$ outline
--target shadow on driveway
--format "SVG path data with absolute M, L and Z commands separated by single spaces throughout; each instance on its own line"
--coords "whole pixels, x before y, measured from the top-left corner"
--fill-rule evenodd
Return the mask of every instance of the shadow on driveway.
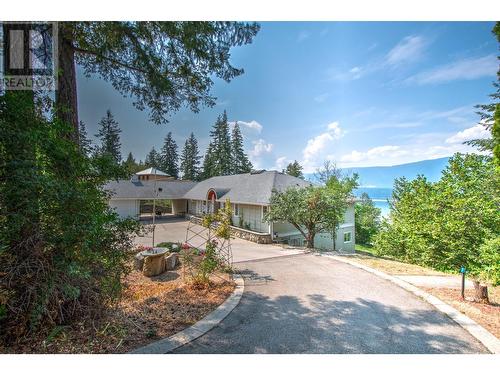
M 263 262 L 249 262 L 242 272 L 245 279 L 245 291 L 239 305 L 220 325 L 198 339 L 174 351 L 176 353 L 421 353 L 487 353 L 486 349 L 474 338 L 454 322 L 428 304 L 398 287 L 371 274 L 347 265 L 317 257 L 305 255 L 301 257 L 285 257 Z

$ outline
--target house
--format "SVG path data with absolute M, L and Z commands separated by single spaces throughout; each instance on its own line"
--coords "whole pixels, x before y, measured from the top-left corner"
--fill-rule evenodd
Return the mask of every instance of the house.
M 175 178 L 155 168 L 149 168 L 142 171 L 136 173 L 134 176 L 136 176 L 139 181 L 147 181 L 152 180 L 153 182 L 156 178 L 157 181 L 171 180 L 174 180 Z
M 172 179 L 158 180 L 141 180 L 135 176 L 130 180 L 112 181 L 104 187 L 111 192 L 110 206 L 114 208 L 121 217 L 134 217 L 139 218 L 141 214 L 141 202 L 152 200 L 155 195 L 154 190 L 156 185 L 156 199 L 170 200 L 172 209 L 171 213 L 175 215 L 187 215 L 199 217 L 206 213 L 212 213 L 223 207 L 227 199 L 231 202 L 233 215 L 232 219 L 233 227 L 232 233 L 236 236 L 260 243 L 270 243 L 274 241 L 287 242 L 292 245 L 303 246 L 304 242 L 303 236 L 288 222 L 265 222 L 264 216 L 269 207 L 272 190 L 283 191 L 291 187 L 303 187 L 311 185 L 307 181 L 276 171 L 259 170 L 249 173 L 226 176 L 217 176 L 199 182 L 185 181 Z M 337 231 L 335 241 L 335 248 L 340 251 L 349 252 L 354 252 L 354 201 L 346 212 L 344 222 Z M 315 242 L 315 247 L 321 249 L 333 249 L 333 239 L 331 233 L 321 233 L 316 235 Z

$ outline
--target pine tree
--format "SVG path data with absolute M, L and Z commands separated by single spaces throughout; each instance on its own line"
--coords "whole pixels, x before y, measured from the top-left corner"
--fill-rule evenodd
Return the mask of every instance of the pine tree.
M 103 117 L 99 123 L 100 128 L 98 134 L 95 135 L 100 139 L 101 143 L 96 152 L 101 155 L 109 155 L 114 159 L 116 163 L 121 163 L 121 150 L 120 135 L 121 131 L 118 124 L 115 120 L 110 110 L 108 109 L 105 117 Z
M 230 175 L 232 170 L 231 155 L 231 141 L 229 133 L 229 126 L 227 120 L 227 114 L 225 110 L 223 115 L 218 117 L 213 129 L 209 134 L 212 138 L 211 145 L 207 151 L 206 158 L 210 165 L 210 173 L 208 174 L 208 170 L 204 171 L 206 178 L 221 175 Z
M 88 137 L 85 125 L 82 120 L 79 123 L 79 145 L 80 149 L 86 156 L 90 156 L 93 150 L 93 146 L 91 141 Z
M 162 147 L 160 155 L 160 165 L 159 169 L 171 176 L 178 178 L 179 171 L 178 162 L 178 154 L 177 149 L 178 147 L 175 141 L 172 137 L 172 133 L 170 131 L 165 138 L 163 147 Z
M 288 164 L 285 170 L 283 170 L 283 173 L 285 173 L 289 175 L 303 179 L 304 179 L 304 176 L 302 172 L 303 167 L 297 162 L 299 161 L 294 160 L 294 162 Z
M 201 157 L 199 154 L 198 144 L 196 138 L 192 132 L 190 136 L 186 141 L 181 156 L 181 161 L 180 168 L 183 176 L 182 178 L 186 180 L 192 180 L 194 181 L 198 179 L 200 175 L 199 165 Z
M 238 123 L 236 123 L 232 131 L 231 144 L 231 173 L 234 174 L 249 173 L 253 168 L 252 164 L 248 158 L 244 151 L 243 144 L 243 139 Z
M 130 151 L 129 153 L 126 160 L 124 161 L 123 165 L 130 174 L 131 174 L 135 173 L 144 169 L 144 167 L 140 161 L 138 164 Z
M 161 162 L 160 158 L 160 154 L 156 151 L 154 147 L 153 147 L 150 152 L 146 155 L 145 164 L 147 168 L 151 167 L 153 168 L 160 169 Z
M 213 149 L 214 149 L 212 142 L 210 142 L 204 157 L 203 166 L 201 175 L 201 179 L 206 179 L 216 175 L 215 168 L 214 157 L 214 153 Z

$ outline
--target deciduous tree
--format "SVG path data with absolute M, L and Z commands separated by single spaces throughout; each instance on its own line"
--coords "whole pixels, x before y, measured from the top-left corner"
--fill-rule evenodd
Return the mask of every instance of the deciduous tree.
M 360 200 L 355 203 L 355 237 L 356 243 L 365 244 L 371 244 L 372 237 L 378 232 L 380 225 L 380 220 L 381 210 L 374 206 L 373 202 L 370 198 L 367 193 L 363 193 Z
M 288 222 L 294 226 L 304 237 L 308 248 L 313 248 L 315 237 L 318 233 L 325 232 L 331 233 L 335 236 L 337 230 L 344 217 L 346 211 L 350 204 L 352 204 L 351 198 L 352 191 L 357 185 L 357 176 L 352 177 L 345 177 L 338 179 L 330 179 L 325 186 L 312 186 L 300 188 L 290 188 L 281 192 L 273 191 L 270 202 L 270 208 L 265 216 L 265 220 L 270 221 L 283 221 Z
M 499 269 L 490 263 L 493 246 L 484 248 L 486 242 L 495 241 L 500 235 L 500 216 L 497 211 L 500 204 L 500 176 L 496 171 L 491 157 L 473 154 L 462 155 L 457 153 L 450 160 L 439 181 L 431 184 L 422 175 L 410 182 L 404 179 L 396 180 L 389 220 L 384 221 L 380 233 L 376 236 L 375 249 L 379 254 L 391 256 L 405 261 L 445 271 L 457 272 L 463 265 L 476 282 L 477 299 L 487 299 L 486 288 L 481 283 L 487 281 L 498 282 L 499 278 L 495 273 Z

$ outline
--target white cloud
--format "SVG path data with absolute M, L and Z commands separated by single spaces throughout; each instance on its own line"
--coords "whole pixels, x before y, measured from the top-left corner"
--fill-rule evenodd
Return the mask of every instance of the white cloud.
M 249 154 L 254 157 L 259 157 L 267 153 L 271 153 L 273 149 L 273 144 L 269 143 L 268 143 L 263 139 L 259 139 L 256 141 L 252 142 L 254 146 L 252 150 L 250 150 Z
M 328 99 L 329 95 L 328 93 L 324 93 L 319 95 L 318 95 L 315 97 L 314 98 L 315 101 L 319 103 L 323 103 L 324 102 Z
M 354 66 L 347 71 L 341 72 L 334 68 L 328 69 L 327 74 L 330 79 L 339 81 L 354 80 L 360 79 L 362 77 L 367 73 L 372 70 L 374 70 L 373 66 L 370 68 L 365 68 L 358 66 Z
M 249 122 L 243 121 L 237 120 L 239 121 L 232 121 L 227 123 L 232 127 L 234 127 L 237 122 L 240 127 L 240 128 L 244 128 L 255 131 L 258 133 L 261 133 L 263 126 L 258 122 L 254 120 L 253 120 Z
M 267 168 L 273 165 L 275 157 L 273 151 L 275 146 L 271 143 L 269 143 L 263 139 L 259 139 L 252 142 L 253 147 L 248 151 L 249 158 L 252 163 L 254 168 L 257 169 Z
M 362 66 L 354 66 L 346 71 L 340 71 L 336 68 L 331 68 L 326 71 L 330 79 L 343 81 L 348 80 L 356 80 L 373 73 L 389 68 L 396 68 L 407 65 L 413 62 L 420 60 L 424 53 L 426 48 L 429 43 L 424 37 L 415 35 L 405 37 L 384 56 L 372 59 Z M 374 44 L 367 49 L 368 52 L 378 46 Z
M 297 37 L 297 40 L 299 43 L 304 41 L 310 37 L 310 32 L 304 30 L 300 32 Z
M 464 59 L 426 71 L 413 76 L 405 80 L 406 83 L 415 83 L 421 85 L 443 83 L 458 80 L 471 80 L 483 77 L 491 76 L 495 76 L 498 69 L 498 64 L 497 57 L 492 54 L 483 57 Z
M 319 161 L 320 157 L 324 157 L 325 152 L 328 151 L 328 147 L 336 140 L 340 139 L 344 135 L 344 131 L 340 127 L 338 122 L 334 122 L 327 125 L 327 128 L 325 132 L 313 138 L 308 140 L 307 144 L 303 151 L 303 161 L 302 163 L 306 172 L 313 170 L 323 161 Z
M 371 161 L 380 159 L 388 156 L 392 157 L 396 157 L 404 155 L 405 151 L 399 146 L 391 145 L 385 145 L 372 148 L 364 152 L 357 151 L 355 150 L 350 153 L 341 157 L 340 161 L 344 163 L 355 163 Z
M 490 138 L 491 134 L 482 124 L 478 124 L 474 126 L 461 131 L 450 137 L 444 141 L 448 144 L 453 144 L 462 143 L 469 140 L 478 139 Z
M 352 68 L 349 71 L 350 74 L 352 79 L 355 80 L 361 78 L 364 72 L 364 69 L 360 67 L 356 66 Z
M 292 162 L 285 156 L 281 156 L 276 159 L 275 165 L 275 169 L 279 171 L 283 170 L 288 164 L 290 162 Z
M 398 66 L 404 63 L 415 61 L 421 58 L 427 43 L 422 36 L 407 36 L 397 44 L 394 48 L 390 50 L 386 56 L 385 62 L 392 66 Z
M 479 153 L 475 148 L 460 143 L 446 144 L 442 142 L 438 144 L 424 144 L 424 143 L 404 145 L 400 146 L 392 145 L 380 146 L 369 149 L 365 151 L 359 151 L 355 150 L 341 157 L 339 166 L 343 167 L 370 166 L 387 166 L 407 163 L 450 156 L 457 152 L 464 153 Z

